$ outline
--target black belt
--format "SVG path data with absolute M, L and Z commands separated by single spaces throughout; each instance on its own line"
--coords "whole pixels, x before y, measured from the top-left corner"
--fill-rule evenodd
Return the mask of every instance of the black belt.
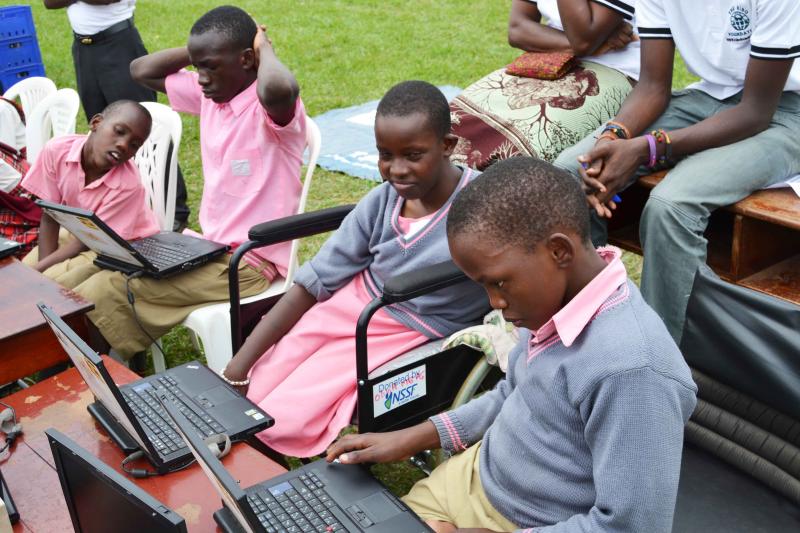
M 129 28 L 133 27 L 133 18 L 130 18 L 117 23 L 93 35 L 82 35 L 74 33 L 75 40 L 80 43 L 86 45 L 90 45 L 99 43 L 113 35 Z

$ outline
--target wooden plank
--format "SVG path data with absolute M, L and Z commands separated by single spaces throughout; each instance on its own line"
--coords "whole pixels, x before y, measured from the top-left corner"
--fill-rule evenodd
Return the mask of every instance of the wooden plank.
M 45 324 L 44 319 L 35 304 L 41 301 L 49 305 L 64 319 L 86 313 L 94 308 L 93 304 L 72 291 L 63 287 L 14 258 L 0 258 L 0 341 L 31 331 Z
M 777 264 L 756 273 L 739 281 L 739 284 L 782 299 L 800 305 L 800 253 Z

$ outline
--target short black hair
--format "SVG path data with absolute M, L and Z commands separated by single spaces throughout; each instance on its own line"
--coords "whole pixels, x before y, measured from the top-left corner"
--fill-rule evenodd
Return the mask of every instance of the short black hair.
M 152 126 L 152 117 L 148 109 L 138 102 L 131 100 L 122 99 L 124 100 L 117 100 L 106 106 L 101 113 L 105 119 L 112 116 L 123 108 L 131 106 L 140 114 L 145 117 L 150 125 Z
M 391 88 L 380 101 L 377 108 L 377 115 L 384 116 L 395 116 L 402 117 L 417 113 L 421 113 L 427 116 L 429 124 L 438 137 L 442 138 L 450 132 L 451 124 L 449 105 L 446 98 L 437 87 L 425 81 L 413 80 L 399 83 Z
M 500 245 L 520 246 L 530 251 L 555 231 L 575 231 L 586 245 L 590 245 L 589 210 L 584 193 L 577 179 L 568 173 L 544 161 L 529 156 L 518 156 L 494 163 L 481 175 L 476 178 L 461 191 L 452 204 L 447 218 L 447 235 L 451 237 L 467 233 L 476 235 Z
M 257 31 L 256 23 L 250 15 L 239 7 L 227 5 L 215 8 L 202 15 L 194 24 L 190 31 L 190 35 L 199 35 L 211 31 L 221 34 L 229 45 L 238 51 L 252 47 Z

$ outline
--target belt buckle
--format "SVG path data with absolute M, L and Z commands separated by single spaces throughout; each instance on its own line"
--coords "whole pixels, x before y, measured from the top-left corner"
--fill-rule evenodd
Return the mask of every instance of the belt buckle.
M 93 43 L 93 39 L 90 37 L 82 37 L 80 40 L 81 44 L 87 45 L 91 45 Z

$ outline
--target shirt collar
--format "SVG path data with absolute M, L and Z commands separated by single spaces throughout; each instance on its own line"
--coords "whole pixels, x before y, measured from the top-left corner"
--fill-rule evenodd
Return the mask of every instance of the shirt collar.
M 238 117 L 252 104 L 253 98 L 258 99 L 256 91 L 257 80 L 254 80 L 250 85 L 238 94 L 227 103 L 230 107 L 234 115 Z
M 552 336 L 556 332 L 564 346 L 570 347 L 608 298 L 628 279 L 625 267 L 621 260 L 621 251 L 617 248 L 609 246 L 597 248 L 597 253 L 606 261 L 607 266 L 545 324 L 537 330 L 531 333 L 531 344 L 538 344 Z
M 81 189 L 94 189 L 103 184 L 107 187 L 113 189 L 117 189 L 121 187 L 122 183 L 120 179 L 118 170 L 121 165 L 112 168 L 102 176 L 85 187 L 85 172 L 81 165 L 81 160 L 82 150 L 88 139 L 90 134 L 77 139 L 72 145 L 69 150 L 66 157 L 66 162 L 76 164 L 80 167 L 81 179 L 84 181 L 81 184 Z M 129 161 L 123 164 L 128 164 L 132 162 Z

